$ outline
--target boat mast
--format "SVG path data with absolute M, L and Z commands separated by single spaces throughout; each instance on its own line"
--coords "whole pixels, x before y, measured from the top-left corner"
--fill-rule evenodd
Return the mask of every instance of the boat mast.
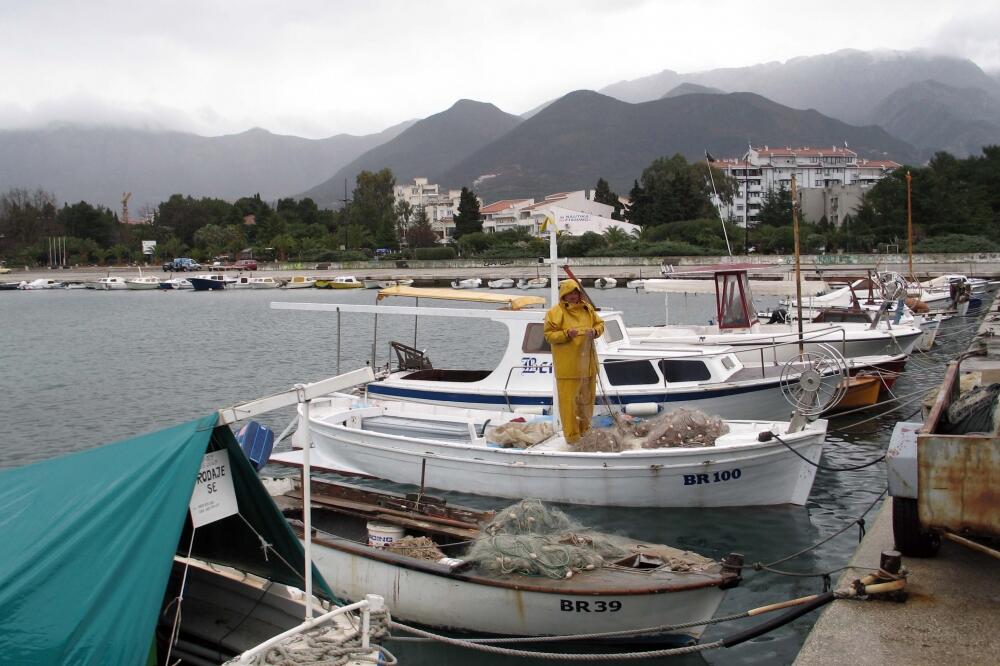
M 799 353 L 804 354 L 802 309 L 801 271 L 800 262 L 800 243 L 799 226 L 797 210 L 797 198 L 796 173 L 791 173 L 791 199 L 794 245 L 795 269 L 798 334 Z
M 906 174 L 907 192 L 907 215 L 908 247 L 909 275 L 911 282 L 916 282 L 913 271 L 913 239 L 912 216 L 911 183 L 912 177 L 909 170 Z

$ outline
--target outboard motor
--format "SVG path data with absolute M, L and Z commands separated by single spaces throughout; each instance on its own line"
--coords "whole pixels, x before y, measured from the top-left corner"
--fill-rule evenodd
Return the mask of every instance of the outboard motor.
M 780 308 L 773 310 L 767 323 L 770 324 L 783 324 L 789 321 L 787 310 L 783 308 Z

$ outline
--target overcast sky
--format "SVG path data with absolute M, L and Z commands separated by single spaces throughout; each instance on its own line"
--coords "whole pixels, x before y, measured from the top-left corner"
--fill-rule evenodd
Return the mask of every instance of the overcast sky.
M 402 121 L 443 111 L 461 97 L 490 102 L 515 115 L 575 89 L 592 89 L 670 69 L 681 73 L 827 53 L 841 49 L 922 49 L 970 58 L 990 73 L 1000 70 L 1000 2 L 989 0 L 950 2 L 915 0 L 777 3 L 718 0 L 444 0 L 440 1 L 238 0 L 0 0 L 0 129 L 31 127 L 57 121 L 108 122 L 217 135 L 261 127 L 275 132 L 317 138 L 339 133 L 370 134 Z

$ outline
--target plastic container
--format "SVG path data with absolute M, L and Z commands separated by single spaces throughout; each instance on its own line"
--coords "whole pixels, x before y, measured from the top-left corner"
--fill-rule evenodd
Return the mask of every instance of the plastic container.
M 367 522 L 368 538 L 368 545 L 379 548 L 383 548 L 387 545 L 403 538 L 404 534 L 404 528 L 394 525 L 384 523 L 372 522 Z

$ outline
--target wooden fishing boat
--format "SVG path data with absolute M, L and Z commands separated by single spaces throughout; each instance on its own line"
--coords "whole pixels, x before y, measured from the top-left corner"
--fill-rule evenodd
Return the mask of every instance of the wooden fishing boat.
M 627 553 L 588 570 L 577 571 L 558 579 L 512 571 L 504 575 L 491 572 L 468 558 L 469 542 L 491 536 L 480 528 L 496 515 L 490 512 L 449 505 L 439 499 L 420 494 L 403 495 L 314 479 L 311 486 L 312 521 L 316 531 L 311 541 L 314 562 L 336 595 L 353 600 L 368 592 L 383 595 L 394 620 L 453 631 L 510 636 L 540 636 L 635 630 L 651 626 L 683 623 L 710 618 L 723 600 L 725 590 L 740 583 L 739 570 L 688 551 L 626 538 L 613 538 Z M 374 530 L 409 537 L 427 537 L 444 558 L 425 559 L 395 549 L 392 542 L 384 548 L 368 544 Z M 688 644 L 698 639 L 705 628 L 701 626 L 638 637 L 644 642 Z M 292 522 L 302 510 L 302 492 L 297 486 L 276 499 Z M 580 539 L 608 538 L 599 532 L 573 532 Z
M 878 374 L 860 374 L 843 379 L 842 382 L 845 386 L 846 390 L 840 401 L 828 411 L 835 412 L 874 406 L 878 401 L 880 392 L 883 387 L 883 380 Z

